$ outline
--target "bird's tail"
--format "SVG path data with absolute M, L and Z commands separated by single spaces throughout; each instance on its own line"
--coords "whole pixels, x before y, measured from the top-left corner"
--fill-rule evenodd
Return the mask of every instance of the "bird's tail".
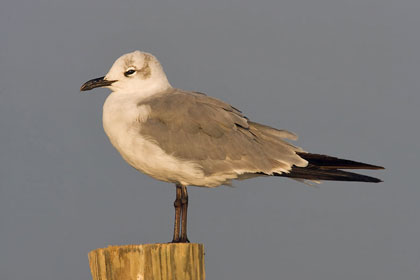
M 379 179 L 365 175 L 339 170 L 342 169 L 385 169 L 382 167 L 363 163 L 324 155 L 307 153 L 299 152 L 299 156 L 308 161 L 308 166 L 304 167 L 298 167 L 294 166 L 289 173 L 273 174 L 277 176 L 287 177 L 291 178 L 309 180 L 321 180 L 344 181 L 351 181 L 370 182 L 374 183 L 383 182 Z

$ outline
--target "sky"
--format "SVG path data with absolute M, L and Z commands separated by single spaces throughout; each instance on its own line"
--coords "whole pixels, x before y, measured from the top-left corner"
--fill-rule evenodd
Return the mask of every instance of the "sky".
M 209 189 L 190 187 L 189 240 L 205 244 L 207 279 L 342 279 L 420 279 L 420 187 L 418 181 L 420 146 L 420 78 L 420 31 L 419 0 L 345 0 L 177 1 L 90 1 L 4 0 L 0 7 L 0 280 L 91 279 L 87 255 L 93 249 L 114 245 L 168 242 L 172 239 L 174 186 L 151 178 L 131 168 L 111 145 L 102 128 L 102 105 L 110 90 L 100 89 L 85 93 L 79 93 L 80 85 L 90 79 L 103 76 L 120 55 L 137 49 L 153 53 L 161 62 L 172 85 L 181 89 L 199 91 L 228 102 L 241 110 L 251 120 L 297 133 L 300 137 L 296 144 L 311 152 L 331 155 L 384 166 L 386 170 L 363 173 L 381 178 L 385 182 L 379 184 L 326 182 L 315 188 L 284 178 L 259 178 L 235 183 L 235 188 L 224 187 Z

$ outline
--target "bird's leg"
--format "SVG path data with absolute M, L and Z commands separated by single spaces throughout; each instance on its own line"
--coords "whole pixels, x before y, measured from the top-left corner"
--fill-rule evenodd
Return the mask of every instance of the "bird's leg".
M 182 186 L 177 184 L 176 187 L 176 198 L 174 202 L 175 214 L 174 231 L 172 243 L 179 242 L 180 242 L 179 236 L 180 232 L 180 221 L 181 217 L 182 197 Z
M 182 219 L 181 228 L 181 233 L 180 242 L 187 243 L 189 243 L 190 242 L 187 237 L 187 219 L 188 199 L 188 195 L 187 188 L 186 186 L 182 186 L 182 194 L 181 198 L 182 206 L 182 216 L 181 221 Z

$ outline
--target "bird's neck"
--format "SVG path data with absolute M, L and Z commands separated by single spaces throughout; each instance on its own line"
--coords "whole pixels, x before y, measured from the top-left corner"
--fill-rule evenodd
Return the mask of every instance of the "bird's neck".
M 149 97 L 153 95 L 167 91 L 167 90 L 172 88 L 168 80 L 164 77 L 157 80 L 153 81 L 153 79 L 148 80 L 148 82 L 144 84 L 141 89 L 136 92 L 134 92 L 134 94 L 143 99 Z
M 170 90 L 172 87 L 166 78 L 167 77 L 160 77 L 159 79 L 151 78 L 141 84 L 141 86 L 132 88 L 132 89 L 128 88 L 124 89 L 117 89 L 113 91 L 113 95 L 118 95 L 124 98 L 142 100 L 154 95 Z

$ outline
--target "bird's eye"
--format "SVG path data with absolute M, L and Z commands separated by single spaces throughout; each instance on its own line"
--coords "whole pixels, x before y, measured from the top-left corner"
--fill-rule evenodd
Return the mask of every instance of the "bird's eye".
M 129 69 L 131 70 L 128 70 L 123 74 L 127 77 L 135 73 L 137 71 L 133 69 Z

